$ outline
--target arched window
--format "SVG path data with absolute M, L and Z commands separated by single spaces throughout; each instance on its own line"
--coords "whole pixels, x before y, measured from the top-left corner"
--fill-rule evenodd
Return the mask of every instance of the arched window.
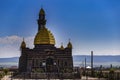
M 34 58 L 32 61 L 32 67 L 34 67 Z
M 40 68 L 42 66 L 42 62 L 40 62 L 39 64 Z
M 67 66 L 67 62 L 65 60 L 64 65 Z
M 53 65 L 54 63 L 53 59 L 51 58 L 47 58 L 46 61 L 46 65 Z
M 38 64 L 38 59 L 36 59 L 36 66 L 38 66 L 39 62 Z

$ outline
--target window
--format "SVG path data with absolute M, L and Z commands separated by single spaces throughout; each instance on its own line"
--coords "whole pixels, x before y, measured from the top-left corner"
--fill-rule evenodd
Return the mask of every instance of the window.
M 34 58 L 32 61 L 32 67 L 34 67 Z

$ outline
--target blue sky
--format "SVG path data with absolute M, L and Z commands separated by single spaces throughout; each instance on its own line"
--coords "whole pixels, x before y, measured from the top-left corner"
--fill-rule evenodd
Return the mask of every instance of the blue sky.
M 91 50 L 93 50 L 95 55 L 119 55 L 120 53 L 120 1 L 118 0 L 0 0 L 0 56 L 3 57 L 8 57 L 19 56 L 20 54 L 19 47 L 22 40 L 22 37 L 25 37 L 26 42 L 28 47 L 33 48 L 33 39 L 37 32 L 37 21 L 40 8 L 43 7 L 46 13 L 47 24 L 46 25 L 49 30 L 53 33 L 56 39 L 56 45 L 58 48 L 63 41 L 63 43 L 65 47 L 69 39 L 70 38 L 73 45 L 73 55 L 89 55 Z

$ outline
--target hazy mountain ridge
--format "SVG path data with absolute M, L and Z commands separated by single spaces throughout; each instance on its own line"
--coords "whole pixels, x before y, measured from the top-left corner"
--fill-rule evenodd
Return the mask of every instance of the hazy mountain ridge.
M 4 63 L 5 62 L 18 62 L 19 61 L 19 57 L 13 57 L 9 58 L 0 58 L 0 62 Z
M 113 66 L 120 66 L 120 55 L 114 55 L 116 56 L 108 55 L 94 55 L 93 59 L 94 58 L 93 60 L 94 64 L 94 66 L 104 65 L 102 66 L 110 66 L 111 63 Z M 14 57 L 10 58 L 0 58 L 0 67 L 7 67 L 14 66 L 18 66 L 19 61 L 19 57 Z M 86 59 L 87 66 L 88 65 L 90 65 L 91 60 L 91 56 L 89 55 L 73 55 L 73 62 L 74 66 L 78 66 L 82 65 L 85 61 L 85 57 Z
M 93 59 L 95 63 L 96 62 L 120 62 L 120 55 L 113 55 L 115 56 L 111 55 L 94 55 Z M 77 61 L 84 61 L 86 57 L 87 62 L 90 62 L 91 60 L 91 56 L 87 55 L 77 55 L 73 56 L 74 59 L 72 60 Z
M 115 62 L 113 61 L 118 62 L 120 62 L 120 55 L 114 55 L 116 56 L 110 55 L 94 55 L 94 57 L 93 57 L 95 62 L 105 62 L 103 61 L 107 62 L 111 62 L 109 61 Z M 86 57 L 87 62 L 88 61 L 89 63 L 91 60 L 91 59 L 90 55 L 73 55 L 73 61 L 76 61 L 74 62 L 79 61 L 84 61 Z M 1 63 L 6 62 L 18 62 L 19 61 L 19 57 L 12 57 L 10 58 L 0 58 L 0 62 L 3 62 Z

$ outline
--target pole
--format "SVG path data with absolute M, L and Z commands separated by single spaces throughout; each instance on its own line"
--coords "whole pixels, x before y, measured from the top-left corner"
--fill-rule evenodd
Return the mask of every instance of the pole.
M 93 51 L 91 51 L 91 75 L 93 78 Z
M 87 80 L 86 69 L 86 56 L 85 58 L 85 72 L 86 80 Z

